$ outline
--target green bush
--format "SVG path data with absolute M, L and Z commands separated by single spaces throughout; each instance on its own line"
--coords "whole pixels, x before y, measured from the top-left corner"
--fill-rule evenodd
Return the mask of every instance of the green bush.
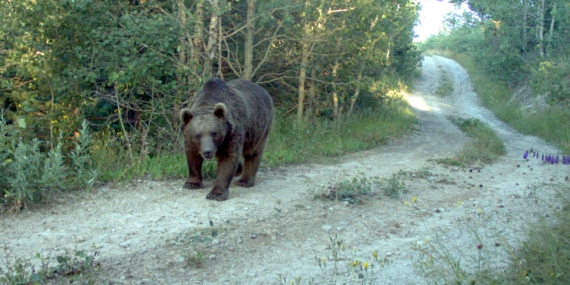
M 87 126 L 85 122 L 74 145 L 75 149 L 66 157 L 62 150 L 61 135 L 56 145 L 45 152 L 45 144 L 37 139 L 26 142 L 17 138 L 19 133 L 19 126 L 8 125 L 1 114 L 0 116 L 0 163 L 0 172 L 4 175 L 0 176 L 0 202 L 6 205 L 11 210 L 16 210 L 25 207 L 28 202 L 37 202 L 49 196 L 55 191 L 81 187 L 82 188 L 93 186 L 97 176 L 96 172 L 91 167 L 91 157 L 89 151 L 90 135 L 87 130 Z
M 570 106 L 570 79 L 570 66 L 567 56 L 561 56 L 556 58 L 541 61 L 534 75 L 534 79 L 532 82 L 531 86 L 537 94 L 547 94 L 546 98 L 548 102 L 554 105 L 561 105 L 567 108 Z

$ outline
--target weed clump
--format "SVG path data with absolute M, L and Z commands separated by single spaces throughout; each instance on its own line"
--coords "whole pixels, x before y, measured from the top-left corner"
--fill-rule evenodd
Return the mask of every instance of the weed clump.
M 311 190 L 315 199 L 321 199 L 346 202 L 352 204 L 359 204 L 363 203 L 365 198 L 369 198 L 379 193 L 382 191 L 385 196 L 392 198 L 399 198 L 400 194 L 407 192 L 405 185 L 399 180 L 399 176 L 395 175 L 388 179 L 381 179 L 378 177 L 366 177 L 360 175 L 350 178 L 344 178 L 323 186 L 317 186 Z

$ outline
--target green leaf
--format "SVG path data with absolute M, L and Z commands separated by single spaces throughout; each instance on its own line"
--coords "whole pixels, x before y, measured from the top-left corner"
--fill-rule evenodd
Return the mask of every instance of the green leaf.
M 17 124 L 20 128 L 24 128 L 25 130 L 26 126 L 26 123 L 25 118 L 17 118 L 16 120 Z

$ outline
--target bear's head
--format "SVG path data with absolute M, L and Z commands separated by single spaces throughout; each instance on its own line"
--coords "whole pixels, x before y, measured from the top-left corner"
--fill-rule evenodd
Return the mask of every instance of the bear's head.
M 228 112 L 225 104 L 221 103 L 217 103 L 211 112 L 194 114 L 190 109 L 185 108 L 180 111 L 181 129 L 184 135 L 184 140 L 186 145 L 190 144 L 194 146 L 205 160 L 210 160 L 215 156 L 218 148 L 224 141 L 226 137 L 231 131 L 231 126 L 228 120 Z

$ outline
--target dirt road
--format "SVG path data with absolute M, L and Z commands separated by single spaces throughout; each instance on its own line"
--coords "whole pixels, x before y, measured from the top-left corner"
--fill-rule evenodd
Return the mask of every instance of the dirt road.
M 419 118 L 418 130 L 381 148 L 348 155 L 329 163 L 302 165 L 262 171 L 254 188 L 231 188 L 230 200 L 222 203 L 204 200 L 207 189 L 192 191 L 182 189 L 183 180 L 161 182 L 144 181 L 117 189 L 104 187 L 91 192 L 70 194 L 52 204 L 13 215 L 0 215 L 0 234 L 3 251 L 0 268 L 18 258 L 31 259 L 37 252 L 44 256 L 56 256 L 82 250 L 95 256 L 100 268 L 91 278 L 100 283 L 125 284 L 280 284 L 283 275 L 287 284 L 297 276 L 303 284 L 311 278 L 318 284 L 342 283 L 355 284 L 363 278 L 372 284 L 424 284 L 426 279 L 415 269 L 419 258 L 418 246 L 429 251 L 428 243 L 442 243 L 469 268 L 483 249 L 500 252 L 509 246 L 516 247 L 523 239 L 529 225 L 538 218 L 547 217 L 560 208 L 555 184 L 563 182 L 569 171 L 568 166 L 543 164 L 538 160 L 523 161 L 522 154 L 529 147 L 545 152 L 556 152 L 555 148 L 536 138 L 519 134 L 498 120 L 480 104 L 465 70 L 452 60 L 431 55 L 423 62 L 423 75 L 417 79 L 414 92 L 407 96 Z M 477 118 L 493 127 L 507 146 L 507 154 L 496 163 L 488 166 L 478 165 L 465 169 L 439 165 L 431 159 L 451 157 L 469 140 L 449 121 L 450 117 Z M 408 191 L 397 199 L 388 198 L 379 190 L 379 194 L 365 197 L 361 204 L 313 199 L 315 192 L 345 178 L 391 179 L 395 173 Z M 434 96 L 444 70 L 453 79 L 454 93 L 444 98 Z M 342 249 L 335 259 L 329 244 L 335 238 L 342 241 Z M 499 252 L 492 261 L 499 269 L 510 260 Z M 379 259 L 387 258 L 390 262 L 380 269 L 374 261 L 374 251 Z M 197 268 L 191 266 L 195 260 L 203 264 Z M 333 274 L 335 262 L 338 267 L 338 275 Z M 363 272 L 364 261 L 370 266 Z M 360 262 L 355 268 L 348 265 Z

